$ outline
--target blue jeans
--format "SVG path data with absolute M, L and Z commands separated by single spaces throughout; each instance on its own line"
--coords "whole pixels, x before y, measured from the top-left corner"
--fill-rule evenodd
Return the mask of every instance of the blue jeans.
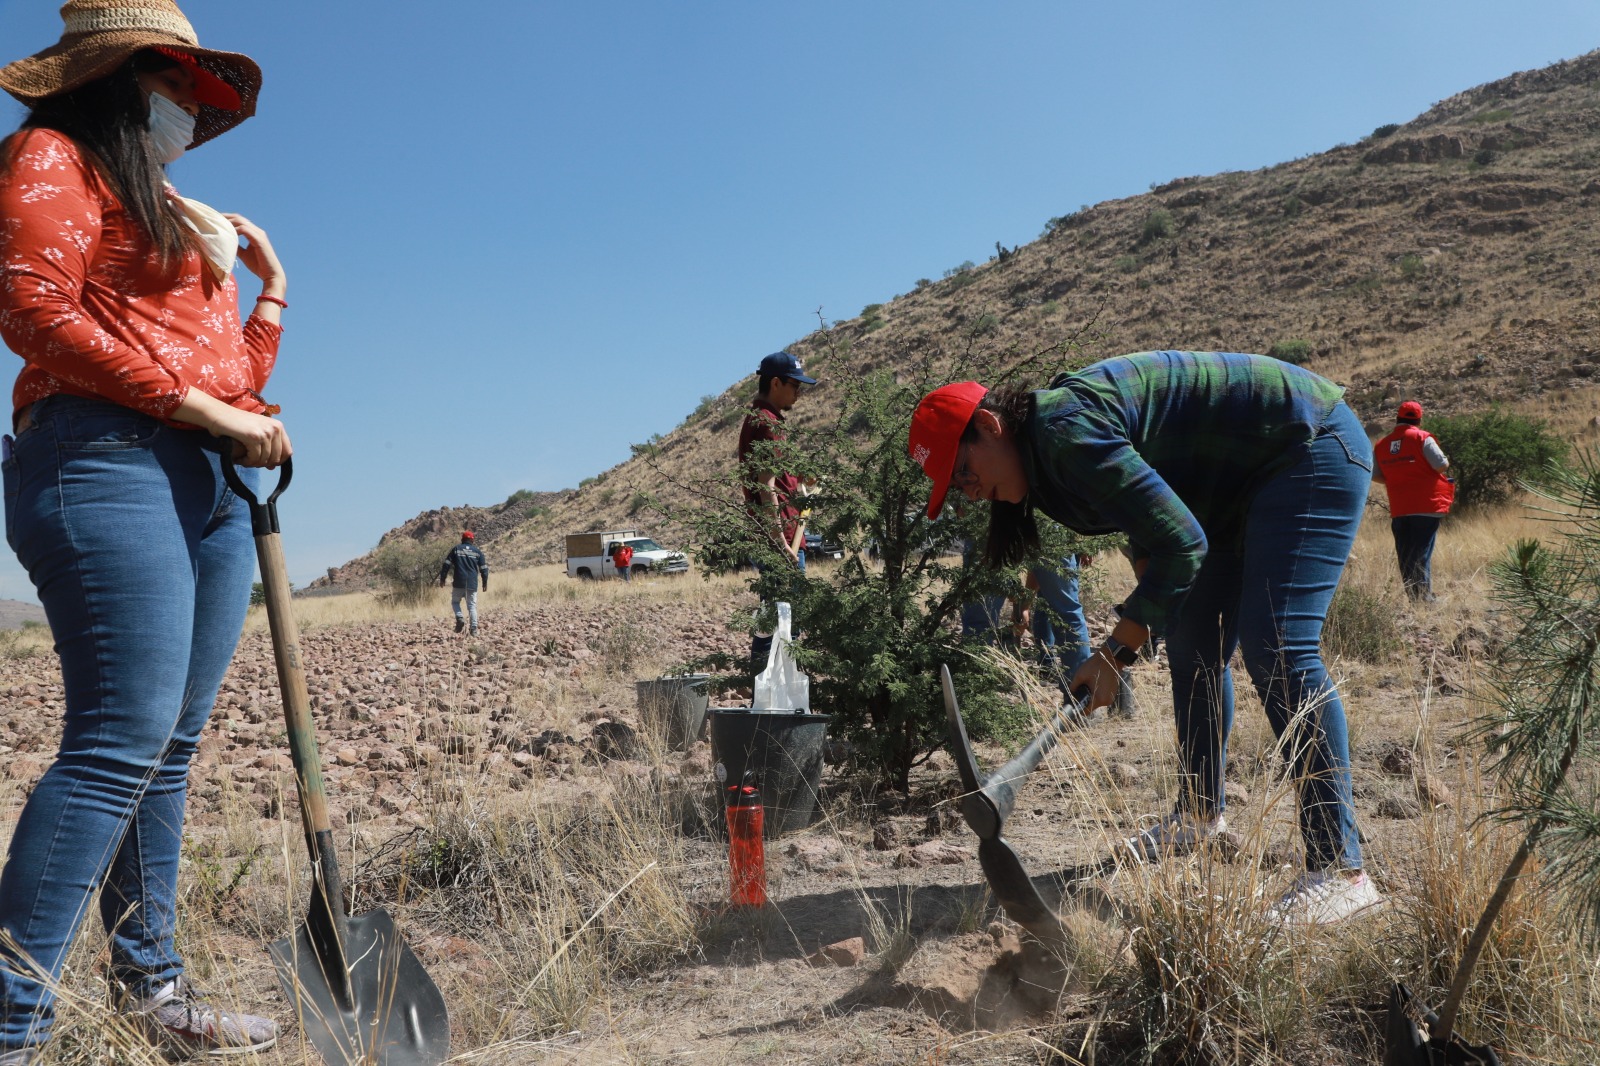
M 1362 862 L 1354 814 L 1345 713 L 1319 653 L 1324 620 L 1360 523 L 1370 480 L 1370 447 L 1360 422 L 1341 402 L 1309 443 L 1299 447 L 1295 464 L 1265 483 L 1248 506 L 1242 543 L 1230 551 L 1213 545 L 1167 633 L 1177 729 L 1186 779 L 1180 806 L 1203 815 L 1222 812 L 1227 740 L 1235 713 L 1229 660 L 1237 647 L 1274 730 L 1292 760 L 1299 801 L 1299 818 L 1308 869 L 1361 869 Z
M 1391 518 L 1391 527 L 1404 587 L 1408 595 L 1414 599 L 1431 597 L 1431 558 L 1442 516 L 1437 514 L 1420 514 Z
M 1054 668 L 1065 682 L 1090 655 L 1089 634 L 1079 594 L 1078 561 L 1074 555 L 1061 559 L 1061 570 L 1046 566 L 1036 567 L 1031 573 L 1038 586 L 1038 598 L 1044 602 L 1035 605 L 1032 616 L 1032 631 L 1039 648 L 1041 664 Z
M 220 442 L 201 431 L 174 430 L 141 413 L 105 402 L 56 395 L 32 406 L 33 425 L 20 435 L 4 468 L 6 534 L 45 608 L 62 666 L 66 701 L 61 749 L 24 806 L 0 880 L 0 925 L 40 971 L 59 979 L 68 945 L 99 890 L 100 918 L 110 938 L 111 975 L 142 995 L 182 973 L 174 943 L 176 886 L 190 760 L 238 641 L 248 605 L 254 562 L 248 509 L 229 492 L 220 473 Z M 53 996 L 19 968 L 14 957 L 0 956 L 0 1052 L 43 1041 L 53 1021 Z M 240 469 L 253 490 L 258 472 Z

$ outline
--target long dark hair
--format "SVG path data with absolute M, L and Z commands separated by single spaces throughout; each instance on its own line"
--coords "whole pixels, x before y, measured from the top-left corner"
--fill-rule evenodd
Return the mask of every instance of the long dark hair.
M 163 166 L 154 153 L 148 133 L 149 104 L 136 79 L 139 73 L 158 71 L 177 65 L 171 58 L 149 49 L 141 50 L 110 75 L 77 88 L 39 101 L 22 124 L 22 129 L 50 129 L 69 137 L 79 146 L 111 188 L 137 228 L 147 237 L 162 268 L 173 269 L 192 245 L 188 232 L 169 203 L 164 190 L 166 179 Z
M 1003 568 L 1017 565 L 1038 552 L 1042 544 L 1030 501 L 1025 497 L 1021 502 L 992 501 L 990 505 L 990 519 L 983 557 L 984 564 L 992 568 Z M 1033 413 L 1034 396 L 1031 390 L 1015 386 L 1008 386 L 987 392 L 975 411 L 993 412 L 1012 438 L 1016 437 Z M 963 442 L 975 440 L 979 434 L 976 425 L 970 421 L 962 436 Z

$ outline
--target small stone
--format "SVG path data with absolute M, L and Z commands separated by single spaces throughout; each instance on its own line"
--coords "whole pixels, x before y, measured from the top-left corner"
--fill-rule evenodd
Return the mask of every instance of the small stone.
M 1421 807 L 1417 800 L 1409 796 L 1391 796 L 1381 797 L 1376 806 L 1377 814 L 1382 817 L 1400 820 L 1412 819 L 1420 815 Z
M 1119 788 L 1130 788 L 1135 786 L 1140 782 L 1142 775 L 1137 766 L 1126 762 L 1117 761 L 1109 764 L 1108 770 L 1112 783 Z
M 873 849 L 880 851 L 891 851 L 898 845 L 898 833 L 892 822 L 884 821 L 873 826 Z
M 817 952 L 807 957 L 808 964 L 814 967 L 834 966 L 841 967 L 852 967 L 862 962 L 866 955 L 863 937 L 854 937 L 825 946 Z
M 1417 795 L 1420 802 L 1433 808 L 1452 805 L 1454 792 L 1437 775 L 1425 772 L 1417 775 L 1415 780 Z
M 940 840 L 933 840 L 900 852 L 893 863 L 896 868 L 918 868 L 937 865 L 955 865 L 970 861 L 974 854 L 968 849 Z
M 1232 807 L 1244 807 L 1248 805 L 1250 797 L 1249 790 L 1242 785 L 1232 781 L 1224 783 L 1224 799 L 1227 806 Z
M 360 761 L 359 755 L 356 749 L 351 747 L 342 747 L 335 752 L 334 758 L 338 765 L 345 766 L 356 766 Z
M 292 769 L 293 765 L 292 758 L 285 752 L 267 752 L 258 757 L 252 764 L 255 768 L 276 771 L 286 771 Z
M 1415 769 L 1415 753 L 1407 746 L 1391 744 L 1381 754 L 1379 762 L 1380 769 L 1386 774 L 1399 777 L 1411 777 Z

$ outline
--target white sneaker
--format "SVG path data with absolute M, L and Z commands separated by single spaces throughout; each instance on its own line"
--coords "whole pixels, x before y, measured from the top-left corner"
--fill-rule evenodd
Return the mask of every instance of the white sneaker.
M 1154 863 L 1170 855 L 1177 855 L 1191 852 L 1226 829 L 1225 817 L 1220 814 L 1210 819 L 1200 818 L 1182 811 L 1174 811 L 1136 835 L 1123 841 L 1120 851 L 1124 857 L 1130 857 L 1137 863 Z
M 1350 880 L 1342 870 L 1309 871 L 1299 876 L 1291 887 L 1268 912 L 1268 918 L 1285 925 L 1318 925 L 1333 924 L 1382 907 L 1386 902 L 1368 875 L 1362 871 L 1355 880 Z

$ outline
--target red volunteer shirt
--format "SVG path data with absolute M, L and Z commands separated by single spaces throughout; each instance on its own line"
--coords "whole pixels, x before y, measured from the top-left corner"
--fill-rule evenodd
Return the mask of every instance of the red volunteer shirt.
M 770 468 L 781 456 L 775 448 L 767 449 L 769 457 L 763 457 L 767 469 L 762 470 L 753 454 L 757 442 L 781 443 L 785 438 L 782 429 L 783 415 L 758 397 L 743 420 L 737 450 L 747 511 L 768 529 L 770 520 L 764 510 L 767 506 L 761 501 L 760 488 L 768 477 L 776 475 L 775 484 L 779 515 L 785 539 L 792 544 L 799 523 L 799 511 L 790 501 L 799 490 L 800 478 L 794 474 Z

